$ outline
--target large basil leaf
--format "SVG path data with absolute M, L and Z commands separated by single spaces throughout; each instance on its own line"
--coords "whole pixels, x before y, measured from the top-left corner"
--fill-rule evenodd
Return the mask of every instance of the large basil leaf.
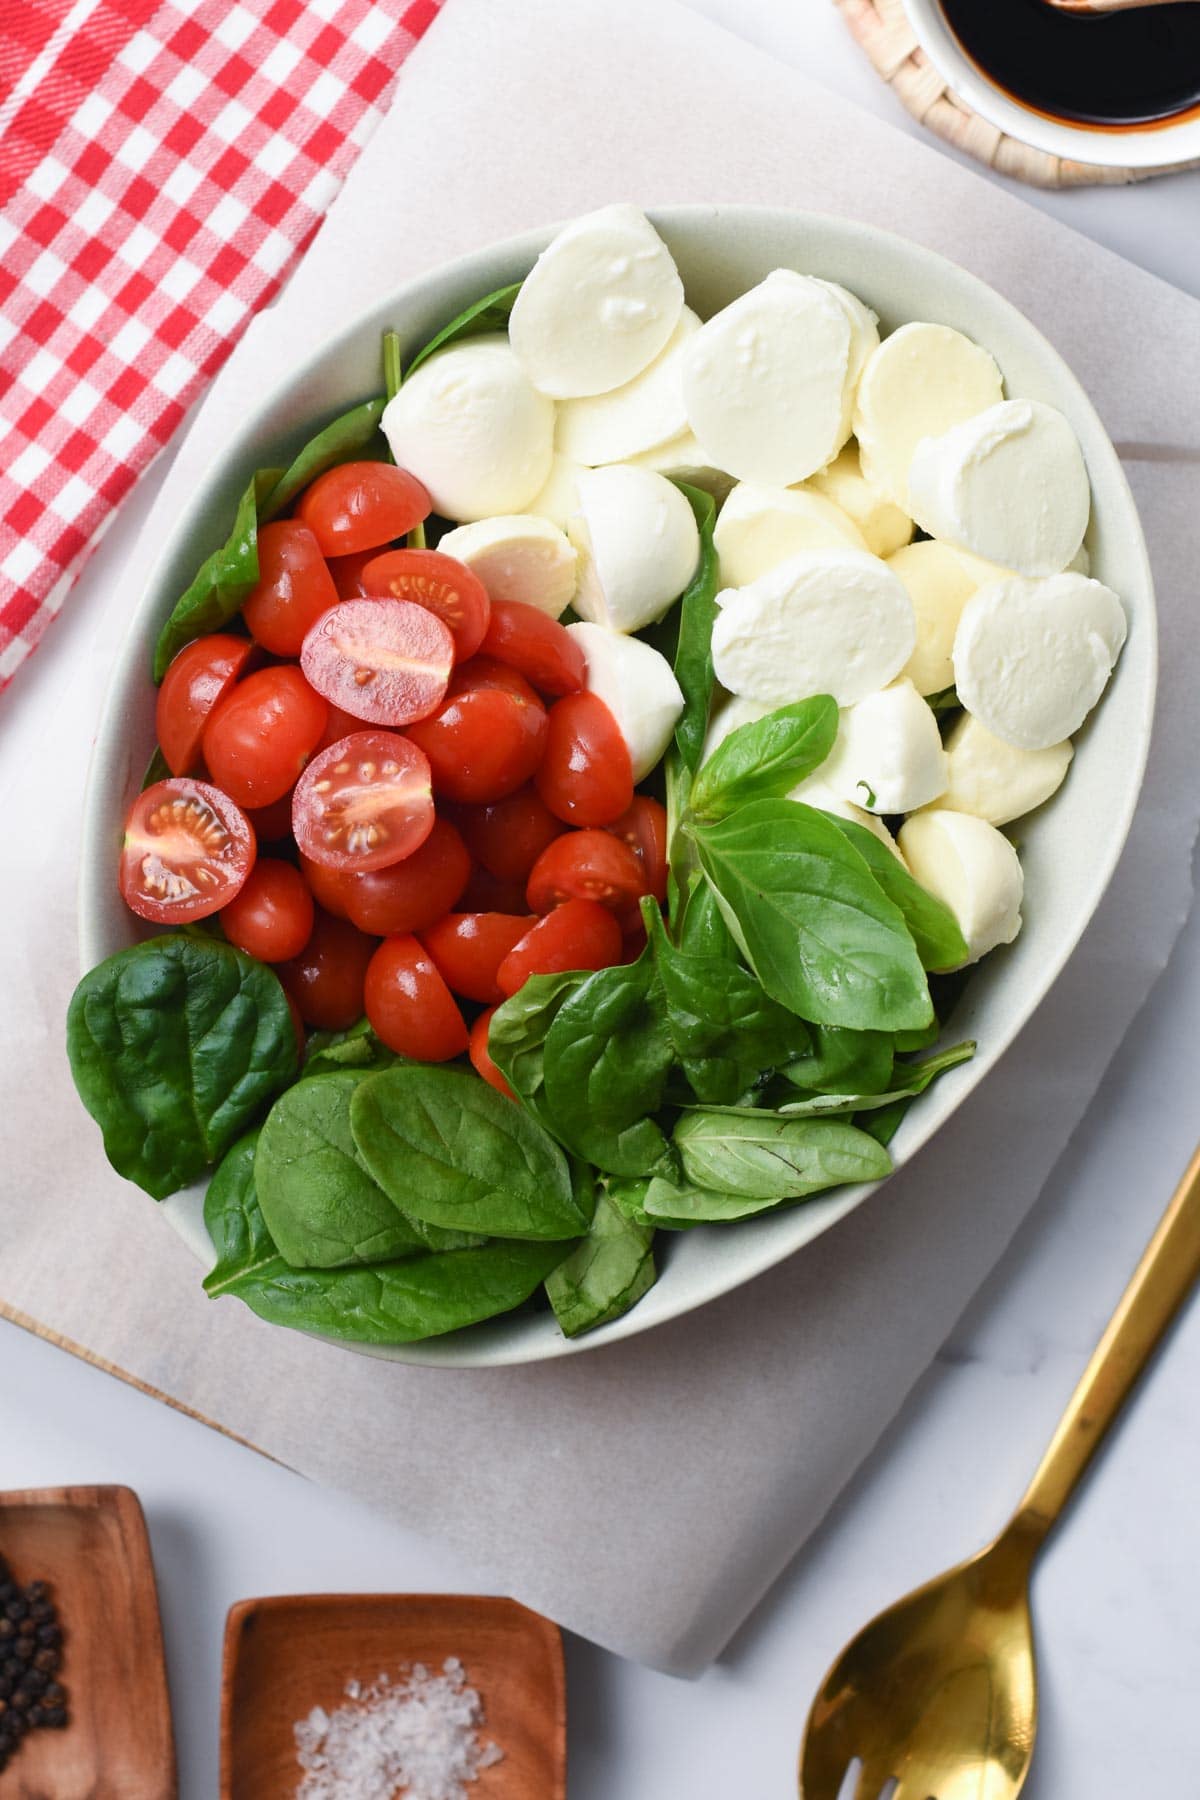
M 666 1151 L 665 1139 L 650 1115 L 658 1109 L 673 1055 L 652 956 L 647 948 L 635 963 L 607 968 L 588 975 L 561 1005 L 545 1037 L 544 1100 L 549 1127 L 574 1151 L 610 1173 L 632 1177 L 647 1173 Z
M 684 1115 L 675 1126 L 674 1140 L 686 1179 L 697 1187 L 751 1199 L 776 1200 L 806 1196 L 843 1183 L 877 1180 L 890 1172 L 891 1162 L 886 1150 L 863 1131 L 839 1121 L 785 1118 L 771 1113 L 694 1112 Z
M 211 1296 L 223 1291 L 229 1281 L 264 1268 L 279 1257 L 258 1203 L 254 1182 L 254 1164 L 259 1134 L 257 1129 L 243 1136 L 229 1149 L 211 1178 L 205 1198 L 204 1220 L 218 1260 L 202 1285 Z
M 353 1139 L 360 1158 L 387 1195 L 407 1216 L 443 1227 L 519 1239 L 567 1239 L 586 1232 L 589 1222 L 561 1149 L 525 1110 L 465 1070 L 417 1064 L 400 1064 L 360 1081 L 349 1107 Z
M 260 521 L 264 523 L 279 516 L 305 487 L 328 469 L 351 460 L 386 460 L 388 455 L 386 444 L 378 432 L 386 400 L 381 395 L 354 406 L 324 427 L 305 444 L 283 473 L 278 475 L 260 510 Z
M 472 337 L 506 330 L 513 305 L 522 284 L 518 282 L 502 288 L 474 302 L 442 328 L 415 354 L 405 374 L 405 380 L 433 354 L 449 345 Z
M 726 919 L 767 992 L 802 1017 L 818 1023 L 890 1031 L 926 1025 L 933 1009 L 920 960 L 899 908 L 887 898 L 862 857 L 827 816 L 794 801 L 755 801 L 721 822 L 689 827 L 704 871 L 722 903 Z
M 716 612 L 715 598 L 718 584 L 718 560 L 712 540 L 716 510 L 712 495 L 679 481 L 677 485 L 688 500 L 698 523 L 701 545 L 700 560 L 692 580 L 677 607 L 678 637 L 674 657 L 674 672 L 684 697 L 684 708 L 675 728 L 675 744 L 685 769 L 693 774 L 699 766 L 706 732 L 713 679 L 711 639 Z
M 707 821 L 722 819 L 741 805 L 759 799 L 782 798 L 824 762 L 833 747 L 838 728 L 838 704 L 828 695 L 819 695 L 782 708 L 732 731 L 697 771 L 691 789 L 690 806 L 695 816 Z
M 493 1061 L 531 1112 L 553 1131 L 545 1101 L 545 1038 L 559 1010 L 586 977 L 578 971 L 530 977 L 516 994 L 501 1004 L 494 1013 L 488 1032 L 488 1049 Z
M 870 831 L 856 822 L 830 814 L 824 814 L 860 854 L 884 893 L 902 913 L 924 967 L 931 970 L 947 970 L 960 966 L 967 958 L 967 946 L 954 915 L 946 905 L 919 885 L 893 852 Z
M 190 1183 L 223 1154 L 296 1074 L 297 1056 L 294 1027 L 282 987 L 272 971 L 227 943 L 179 934 L 156 937 L 111 956 L 81 980 L 71 1000 L 67 1023 L 67 1051 L 79 1098 L 103 1131 L 106 1154 L 116 1170 L 160 1200 Z
M 260 506 L 277 485 L 281 474 L 276 468 L 257 472 L 241 497 L 231 532 L 224 544 L 206 559 L 187 589 L 174 606 L 156 641 L 152 669 L 154 682 L 160 682 L 177 652 L 194 639 L 220 629 L 235 616 L 258 580 L 257 532 Z
M 573 1337 L 615 1319 L 631 1308 L 654 1284 L 656 1273 L 652 1251 L 653 1229 L 631 1221 L 606 1194 L 600 1193 L 587 1237 L 546 1277 L 545 1289 L 564 1336 Z
M 736 960 L 739 954 L 737 943 L 730 931 L 714 891 L 698 870 L 690 881 L 685 904 L 676 928 L 676 939 L 680 951 L 685 954 L 717 957 L 724 960 Z

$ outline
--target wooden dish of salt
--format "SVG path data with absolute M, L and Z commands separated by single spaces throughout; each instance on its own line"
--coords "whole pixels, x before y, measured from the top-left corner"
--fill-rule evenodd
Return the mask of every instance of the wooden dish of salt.
M 552 1623 L 507 1598 L 447 1595 L 333 1595 L 276 1597 L 239 1602 L 227 1616 L 222 1673 L 221 1800 L 292 1800 L 307 1779 L 299 1753 L 322 1758 L 349 1783 L 377 1767 L 387 1753 L 427 1758 L 427 1767 L 466 1769 L 465 1790 L 480 1800 L 566 1800 L 565 1687 L 561 1635 Z

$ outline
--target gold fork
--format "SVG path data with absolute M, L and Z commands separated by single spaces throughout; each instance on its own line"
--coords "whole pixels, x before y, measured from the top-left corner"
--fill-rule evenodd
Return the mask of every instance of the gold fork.
M 1028 1592 L 1033 1559 L 1060 1515 L 1128 1394 L 1200 1274 L 1200 1155 L 1197 1150 L 1066 1409 L 1047 1451 L 1011 1522 L 989 1546 L 880 1613 L 841 1651 L 818 1692 L 808 1719 L 800 1757 L 801 1800 L 837 1800 L 851 1762 L 861 1763 L 855 1800 L 874 1800 L 889 1782 L 899 1782 L 891 1800 L 1013 1800 L 1024 1785 L 1032 1756 L 1037 1725 L 1037 1688 Z

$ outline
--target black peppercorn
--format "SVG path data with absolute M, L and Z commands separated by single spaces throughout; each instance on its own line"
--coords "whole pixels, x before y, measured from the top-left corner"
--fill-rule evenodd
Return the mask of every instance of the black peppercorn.
M 62 1640 L 61 1627 L 57 1624 L 48 1624 L 38 1628 L 36 1635 L 38 1643 L 42 1645 L 53 1646 L 59 1645 Z
M 33 1666 L 45 1673 L 52 1673 L 58 1669 L 61 1659 L 59 1651 L 53 1648 L 47 1647 L 38 1650 L 33 1658 Z
M 8 1602 L 4 1609 L 5 1617 L 10 1621 L 17 1623 L 25 1617 L 27 1609 L 26 1601 L 19 1596 Z
M 59 1707 L 45 1711 L 43 1723 L 49 1728 L 63 1728 L 67 1723 L 67 1713 L 65 1708 Z

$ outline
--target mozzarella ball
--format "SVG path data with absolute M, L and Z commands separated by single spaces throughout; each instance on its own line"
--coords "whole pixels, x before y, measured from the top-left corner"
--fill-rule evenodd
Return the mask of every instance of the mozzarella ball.
M 579 510 L 578 477 L 584 470 L 584 466 L 556 453 L 552 458 L 550 469 L 544 485 L 522 510 L 527 514 L 543 517 L 565 531 L 569 520 Z
M 962 966 L 976 962 L 996 946 L 1012 942 L 1020 931 L 1024 876 L 1015 848 L 994 826 L 977 817 L 942 809 L 929 809 L 907 820 L 899 832 L 899 846 L 914 880 L 950 908 L 966 941 L 968 953 Z
M 864 475 L 903 509 L 908 510 L 909 471 L 917 444 L 925 437 L 940 434 L 1000 401 L 1003 390 L 1001 372 L 990 354 L 957 331 L 942 325 L 915 321 L 890 334 L 869 359 L 858 383 L 853 422 Z
M 962 610 L 977 584 L 954 551 L 937 541 L 930 539 L 906 545 L 887 559 L 888 565 L 903 582 L 913 604 L 916 619 L 917 643 L 904 672 L 921 695 L 935 694 L 953 685 L 953 644 Z
M 380 423 L 396 463 L 424 483 L 437 513 L 460 522 L 523 510 L 543 486 L 550 471 L 553 450 L 554 406 L 531 385 L 503 335 L 486 334 L 436 353 L 407 379 L 385 409 Z
M 946 740 L 947 787 L 934 805 L 977 816 L 998 827 L 1039 807 L 1058 790 L 1065 778 L 1074 750 L 1069 740 L 1038 750 L 1019 749 L 994 736 L 979 720 L 966 713 L 955 723 Z
M 629 459 L 631 465 L 650 469 L 674 481 L 681 481 L 706 491 L 720 504 L 734 485 L 733 479 L 726 471 L 719 469 L 709 460 L 694 434 L 689 429 L 670 441 Z
M 880 344 L 877 315 L 854 294 L 839 284 L 814 277 L 818 284 L 832 294 L 842 307 L 851 329 L 851 343 L 843 394 L 841 437 L 843 444 L 852 433 L 853 412 L 858 384 L 867 361 Z
M 944 791 L 947 779 L 945 756 L 935 716 L 909 680 L 902 679 L 842 711 L 835 746 L 820 772 L 824 784 L 873 814 L 902 814 L 928 803 Z
M 907 513 L 864 477 L 857 445 L 849 442 L 828 466 L 810 476 L 804 486 L 830 500 L 852 519 L 862 535 L 868 551 L 885 559 L 911 540 L 914 524 Z
M 714 544 L 719 560 L 721 581 L 738 589 L 792 556 L 804 551 L 848 546 L 860 550 L 867 549 L 861 534 L 848 516 L 824 496 L 799 488 L 777 488 L 742 482 L 732 489 L 721 508 L 714 531 Z
M 561 455 L 590 466 L 622 462 L 680 436 L 688 428 L 682 393 L 682 369 L 685 346 L 701 324 L 697 314 L 685 307 L 667 344 L 651 364 L 632 380 L 607 393 L 565 401 L 558 406 L 555 447 Z
M 495 517 L 461 526 L 445 534 L 439 542 L 439 550 L 465 564 L 481 579 L 491 601 L 517 601 L 533 606 L 556 620 L 574 597 L 578 556 L 563 531 L 544 518 L 527 514 Z
M 629 751 L 635 783 L 643 780 L 663 757 L 684 706 L 684 698 L 669 663 L 658 651 L 643 641 L 592 623 L 578 623 L 565 627 L 581 648 L 587 665 L 586 686 L 602 700 L 614 716 Z
M 579 581 L 574 604 L 579 616 L 616 632 L 635 632 L 658 619 L 689 585 L 701 555 L 699 533 L 694 514 L 682 493 L 667 478 L 648 470 L 620 464 L 580 473 L 577 482 L 581 513 L 569 522 L 569 537 L 580 553 Z

